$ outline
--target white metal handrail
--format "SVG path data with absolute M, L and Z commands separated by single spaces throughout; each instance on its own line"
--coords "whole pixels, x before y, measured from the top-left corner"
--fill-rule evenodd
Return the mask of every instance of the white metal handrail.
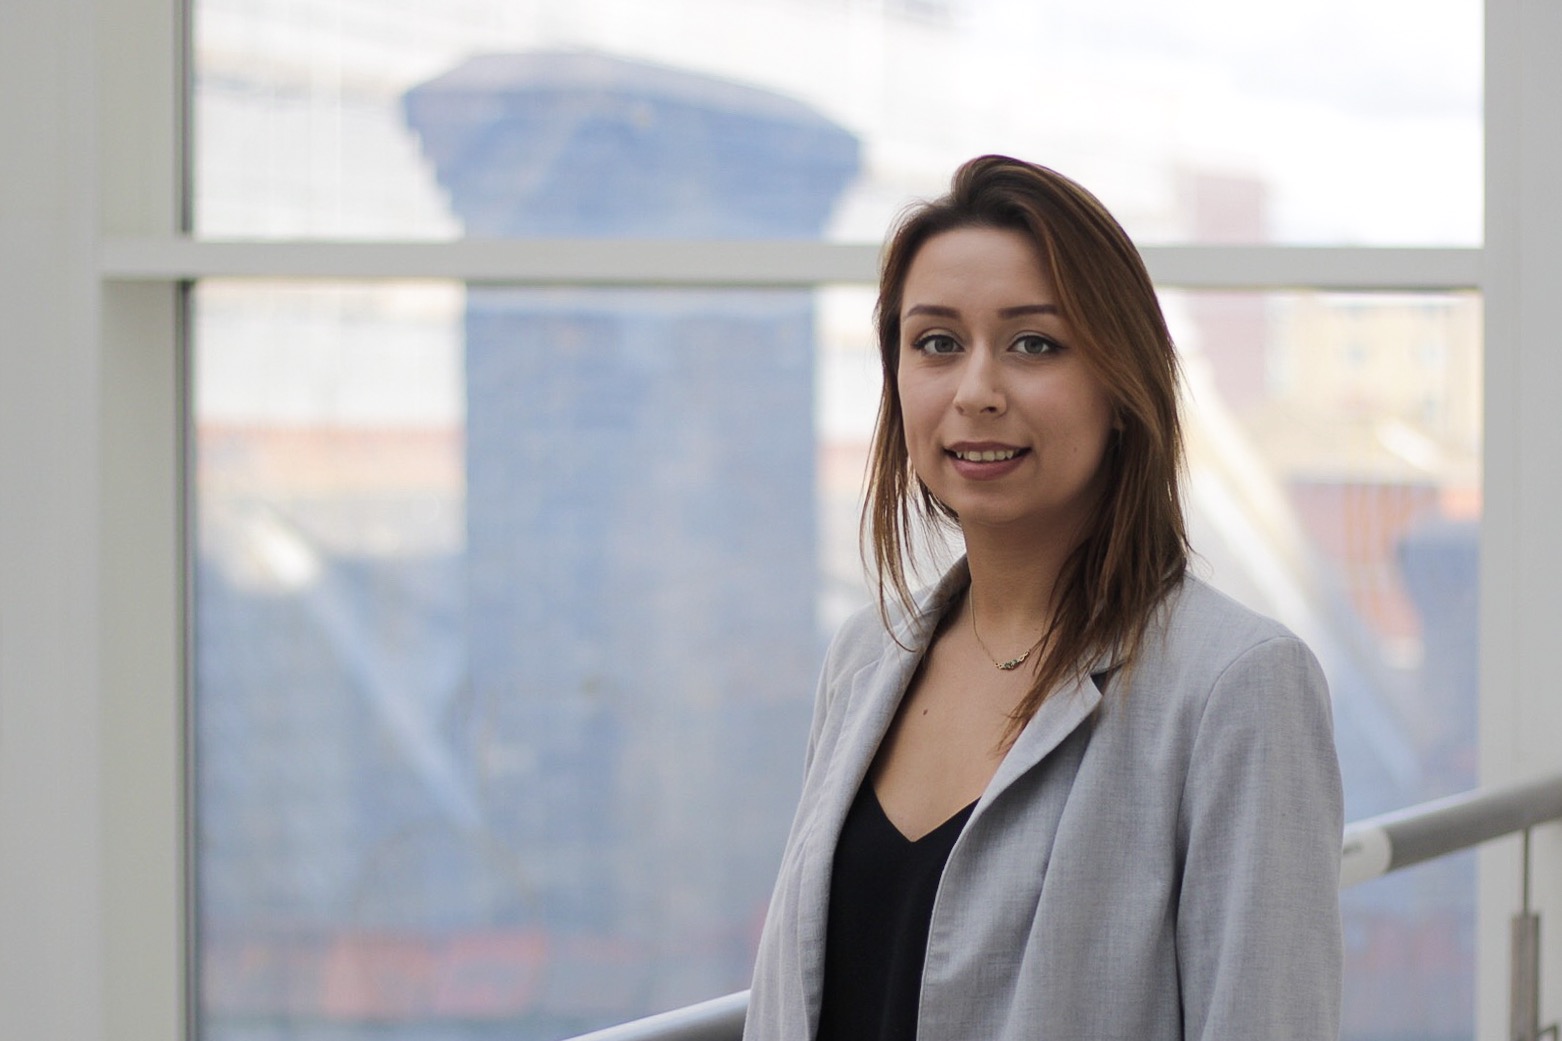
M 1514 833 L 1525 834 L 1526 882 L 1528 875 L 1528 830 L 1534 826 L 1562 818 L 1562 774 L 1540 780 L 1468 792 L 1348 824 L 1343 834 L 1340 887 L 1346 888 L 1391 872 Z M 747 990 L 575 1037 L 570 1041 L 740 1041 L 747 1007 Z M 1527 1027 L 1519 1025 L 1515 1038 L 1540 1036 L 1531 1017 Z M 1525 940 L 1531 917 L 1526 884 L 1524 898 Z M 1515 963 L 1520 947 L 1520 923 L 1515 921 Z M 1515 1019 L 1529 1016 L 1529 1010 L 1515 1008 Z M 1526 993 L 1526 1002 L 1539 995 L 1532 986 Z M 1516 964 L 1514 972 L 1533 970 Z
M 740 1041 L 750 993 L 745 990 L 681 1008 L 625 1023 L 577 1037 L 570 1041 Z
M 1384 814 L 1346 826 L 1342 852 L 1341 889 L 1409 866 L 1452 853 L 1562 817 L 1562 775 L 1541 780 L 1467 792 Z

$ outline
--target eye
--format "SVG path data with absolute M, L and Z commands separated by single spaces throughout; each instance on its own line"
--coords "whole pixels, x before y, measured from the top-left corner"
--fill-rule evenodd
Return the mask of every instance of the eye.
M 1039 334 L 1023 334 L 1016 339 L 1010 349 L 1017 353 L 1030 356 L 1042 356 L 1062 350 L 1062 345 L 1050 338 Z
M 915 340 L 912 345 L 913 349 L 926 355 L 947 355 L 957 353 L 960 349 L 959 343 L 951 336 L 945 333 L 935 333 L 927 333 Z

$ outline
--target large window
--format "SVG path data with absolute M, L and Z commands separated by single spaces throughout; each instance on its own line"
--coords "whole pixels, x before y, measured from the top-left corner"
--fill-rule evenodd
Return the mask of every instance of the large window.
M 756 166 L 767 147 L 811 163 L 810 191 L 846 167 L 821 229 L 762 223 L 721 228 L 678 213 L 680 235 L 816 235 L 874 243 L 908 197 L 939 192 L 957 162 L 985 151 L 1007 152 L 1052 165 L 1096 190 L 1138 242 L 1276 242 L 1321 244 L 1478 245 L 1481 225 L 1480 5 L 1472 0 L 1324 0 L 1280 9 L 1225 0 L 1121 0 L 1084 4 L 1005 0 L 589 0 L 402 0 L 398 1 L 196 0 L 196 231 L 218 237 L 419 239 L 502 234 L 664 234 L 615 209 L 607 189 L 647 190 L 645 180 L 671 176 L 693 188 L 699 135 L 726 136 L 734 189 L 755 209 L 798 182 L 784 169 L 768 181 Z M 483 161 L 516 202 L 531 197 L 538 177 L 584 177 L 599 210 L 592 223 L 563 227 L 572 210 L 544 209 L 504 227 L 469 194 Z M 640 170 L 608 169 L 615 145 L 648 147 Z M 855 165 L 847 143 L 805 142 L 832 126 L 856 141 Z M 639 217 L 669 216 L 667 195 Z
M 1241 4 L 865 2 L 381 4 L 203 1 L 195 6 L 195 231 L 214 238 L 390 241 L 515 238 L 541 271 L 570 239 L 629 240 L 617 286 L 506 279 L 500 264 L 463 284 L 436 254 L 374 253 L 429 258 L 414 281 L 203 279 L 192 296 L 197 1027 L 204 1038 L 553 1038 L 741 988 L 794 797 L 818 657 L 834 623 L 868 599 L 854 549 L 862 460 L 876 394 L 867 279 L 838 285 L 831 242 L 874 242 L 908 198 L 935 193 L 959 159 L 997 149 L 1048 162 L 1097 190 L 1143 244 L 1473 245 L 1480 226 L 1479 9 L 1474 5 L 1317 4 L 1272 21 Z M 1387 254 L 1358 287 L 1336 274 L 1357 262 L 1342 249 L 1304 259 L 1332 291 L 1274 291 L 1261 274 L 1226 276 L 1226 292 L 1167 287 L 1165 302 L 1188 370 L 1191 519 L 1203 573 L 1305 635 L 1330 672 L 1352 819 L 1473 783 L 1475 533 L 1480 516 L 1480 301 L 1456 281 L 1418 293 L 1364 290 L 1424 284 L 1416 255 Z M 1362 889 L 1348 897 L 1348 1038 L 1469 1038 L 1473 965 L 1469 865 L 1455 862 Z M 739 240 L 722 279 L 668 278 L 678 240 Z M 767 277 L 767 248 L 813 242 L 816 276 Z M 1177 253 L 1157 256 L 1240 268 L 1241 253 Z M 265 274 L 305 274 L 260 246 Z

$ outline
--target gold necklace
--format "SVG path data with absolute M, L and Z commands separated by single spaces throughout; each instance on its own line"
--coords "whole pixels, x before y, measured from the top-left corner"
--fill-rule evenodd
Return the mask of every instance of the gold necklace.
M 995 658 L 982 640 L 978 632 L 975 614 L 974 599 L 969 601 L 969 611 L 973 636 L 981 649 L 993 664 L 995 668 L 1001 671 L 1013 671 L 1026 661 L 1040 646 L 1046 636 L 1045 630 L 1040 638 L 1019 656 L 1000 662 Z

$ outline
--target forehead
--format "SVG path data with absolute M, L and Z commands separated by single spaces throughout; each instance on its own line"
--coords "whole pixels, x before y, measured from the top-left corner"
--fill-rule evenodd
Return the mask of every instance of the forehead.
M 1054 284 L 1035 244 L 1027 235 L 1014 230 L 985 227 L 961 227 L 934 235 L 921 245 L 909 263 L 902 296 L 902 314 L 918 304 L 981 310 L 1032 304 L 1057 302 Z

